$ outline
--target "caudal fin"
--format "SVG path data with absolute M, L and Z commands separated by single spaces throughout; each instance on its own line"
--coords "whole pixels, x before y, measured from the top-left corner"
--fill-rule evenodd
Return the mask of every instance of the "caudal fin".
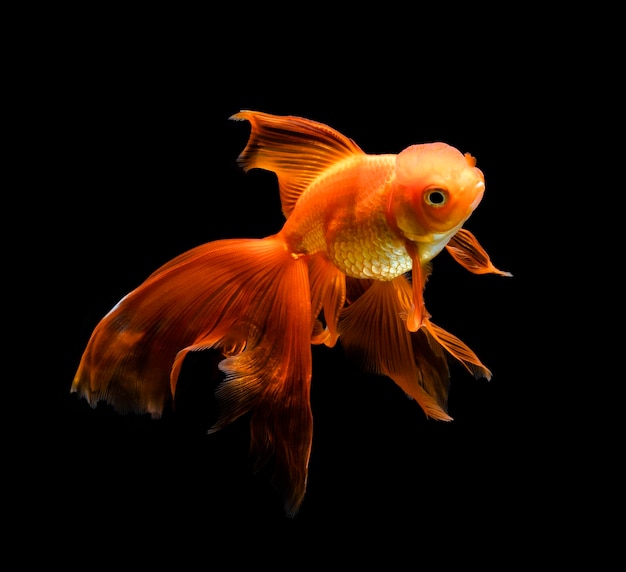
M 174 394 L 184 358 L 189 352 L 210 348 L 221 350 L 226 358 L 219 365 L 226 378 L 215 390 L 219 408 L 218 419 L 210 431 L 216 431 L 247 412 L 251 412 L 251 452 L 259 468 L 272 461 L 274 483 L 284 497 L 286 511 L 291 515 L 297 511 L 304 496 L 312 436 L 312 417 L 310 407 L 311 349 L 312 316 L 307 261 L 294 258 L 286 251 L 280 235 L 263 239 L 222 240 L 199 246 L 179 256 L 156 271 L 141 285 L 121 300 L 97 325 L 84 352 L 71 389 L 94 404 L 102 399 L 121 411 L 148 412 L 154 417 L 161 416 L 165 404 Z

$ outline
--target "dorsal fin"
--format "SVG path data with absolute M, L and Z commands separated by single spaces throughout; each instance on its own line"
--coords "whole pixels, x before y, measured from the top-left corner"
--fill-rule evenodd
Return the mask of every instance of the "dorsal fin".
M 260 112 L 243 110 L 229 118 L 236 120 L 248 120 L 251 124 L 251 132 L 247 145 L 236 161 L 246 172 L 254 167 L 275 172 L 278 178 L 282 210 L 286 218 L 289 216 L 300 194 L 322 173 L 345 158 L 364 153 L 353 141 L 326 125 L 296 116 L 278 116 Z

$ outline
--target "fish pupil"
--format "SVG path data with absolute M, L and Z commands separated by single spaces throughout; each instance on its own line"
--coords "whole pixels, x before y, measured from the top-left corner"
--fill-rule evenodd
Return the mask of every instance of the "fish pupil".
M 436 189 L 429 191 L 426 198 L 428 203 L 435 206 L 439 206 L 444 204 L 446 200 L 446 196 L 444 192 L 440 189 Z

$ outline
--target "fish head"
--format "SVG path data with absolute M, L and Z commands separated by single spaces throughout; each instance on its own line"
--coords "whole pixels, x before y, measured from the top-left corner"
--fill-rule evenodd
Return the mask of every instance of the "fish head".
M 429 244 L 441 243 L 439 251 L 469 217 L 482 199 L 485 186 L 483 173 L 477 168 L 475 159 L 469 154 L 463 154 L 457 149 L 445 143 L 430 143 L 410 146 L 396 156 L 395 179 L 389 205 L 389 213 L 397 229 L 409 240 L 425 246 Z

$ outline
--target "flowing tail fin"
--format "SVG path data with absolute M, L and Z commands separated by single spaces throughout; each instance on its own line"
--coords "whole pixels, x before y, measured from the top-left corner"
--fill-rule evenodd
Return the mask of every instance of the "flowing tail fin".
M 312 319 L 308 267 L 305 259 L 296 259 L 288 253 L 279 234 L 263 239 L 221 240 L 199 246 L 177 257 L 149 276 L 145 282 L 121 300 L 97 325 L 82 356 L 71 390 L 84 397 L 93 405 L 102 399 L 121 411 L 145 412 L 160 418 L 167 400 L 173 397 L 185 355 L 190 351 L 214 348 L 221 350 L 226 357 L 219 365 L 226 379 L 215 390 L 219 408 L 218 418 L 210 432 L 215 432 L 247 412 L 251 412 L 251 452 L 258 470 L 272 460 L 274 485 L 283 494 L 286 512 L 291 515 L 297 511 L 304 497 L 312 436 L 312 420 L 310 401 Z

